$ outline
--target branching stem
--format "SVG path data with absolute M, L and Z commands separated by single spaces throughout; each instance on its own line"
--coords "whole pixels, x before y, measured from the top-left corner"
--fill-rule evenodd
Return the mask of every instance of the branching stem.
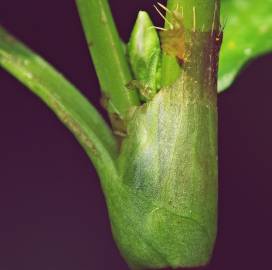
M 110 115 L 114 114 L 124 120 L 128 109 L 131 107 L 139 104 L 139 99 L 136 91 L 128 90 L 126 86 L 132 79 L 122 42 L 119 37 L 107 0 L 77 0 L 77 5 L 87 41 L 88 45 L 100 84 L 106 105 L 106 107 Z

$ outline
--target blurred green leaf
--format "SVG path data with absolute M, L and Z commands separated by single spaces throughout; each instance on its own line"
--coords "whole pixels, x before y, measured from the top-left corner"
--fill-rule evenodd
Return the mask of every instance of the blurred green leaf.
M 272 0 L 258 1 L 260 0 L 222 0 L 221 5 L 221 13 L 222 11 L 221 19 L 222 23 L 226 20 L 226 25 L 224 31 L 224 37 L 220 55 L 219 68 L 219 75 L 218 92 L 222 91 L 229 87 L 238 73 L 247 61 L 258 56 L 266 53 L 272 50 L 272 18 L 271 14 L 272 10 Z

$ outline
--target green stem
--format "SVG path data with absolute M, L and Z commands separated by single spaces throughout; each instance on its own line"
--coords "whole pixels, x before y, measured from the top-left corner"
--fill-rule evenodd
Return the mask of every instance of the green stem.
M 131 107 L 139 104 L 139 99 L 137 93 L 132 90 L 128 90 L 126 86 L 132 79 L 128 63 L 126 59 L 124 50 L 115 25 L 107 0 L 77 0 L 77 5 L 84 30 L 88 45 L 99 80 L 102 91 L 105 97 L 107 109 L 110 114 L 116 114 L 123 120 L 126 116 L 127 110 Z
M 217 177 L 218 173 L 217 164 L 217 121 L 216 88 L 218 55 L 220 46 L 219 27 L 219 7 L 215 8 L 218 0 L 182 0 L 184 11 L 184 36 L 184 47 L 182 73 L 173 85 L 161 89 L 154 98 L 137 109 L 128 125 L 128 135 L 123 142 L 120 155 L 117 162 L 123 187 L 117 192 L 118 196 L 111 200 L 110 211 L 113 232 L 123 255 L 131 265 L 140 269 L 153 269 L 203 266 L 209 262 L 216 238 L 217 218 Z M 169 36 L 178 39 L 180 35 Z
M 184 25 L 185 29 L 193 30 L 191 31 L 195 32 L 208 32 L 215 31 L 219 30 L 219 21 L 220 1 L 218 0 L 182 0 L 182 4 L 184 15 Z
M 184 28 L 185 53 L 182 74 L 174 86 L 182 95 L 182 104 L 183 110 L 189 112 L 183 119 L 183 126 L 188 127 L 182 131 L 187 135 L 183 140 L 183 151 L 189 145 L 195 158 L 189 161 L 192 167 L 191 175 L 196 176 L 197 181 L 191 185 L 192 190 L 200 186 L 206 187 L 197 193 L 197 199 L 193 205 L 197 205 L 194 210 L 198 215 L 199 223 L 204 225 L 207 231 L 209 237 L 208 254 L 212 254 L 214 242 L 216 238 L 217 224 L 218 169 L 217 158 L 217 147 L 218 143 L 217 138 L 218 115 L 217 108 L 217 85 L 218 59 L 221 42 L 219 15 L 220 6 L 218 0 L 183 0 Z M 186 179 L 190 179 L 189 174 Z
M 184 31 L 192 30 L 194 32 L 214 32 L 219 29 L 219 1 L 217 0 L 169 0 L 167 4 L 167 8 L 173 12 L 177 7 L 181 10 L 184 15 L 183 20 L 184 27 Z M 176 58 L 168 55 L 164 53 L 162 61 L 162 86 L 165 86 L 173 84 L 179 76 L 181 71 L 181 68 Z M 171 20 L 171 15 L 167 12 L 166 17 Z M 165 28 L 167 29 L 170 27 L 166 21 Z
M 192 98 L 196 99 L 197 96 L 202 99 L 204 98 L 216 105 L 217 91 L 217 79 L 218 57 L 221 44 L 221 35 L 219 31 L 220 25 L 219 15 L 220 7 L 219 0 L 184 0 L 182 6 L 184 14 L 184 25 L 185 53 L 183 67 L 183 78 L 184 88 L 186 87 L 189 91 Z
M 168 86 L 172 84 L 176 81 L 179 76 L 181 72 L 181 68 L 176 58 L 176 57 L 163 53 L 162 60 L 161 79 L 161 83 L 162 87 L 164 86 Z M 176 9 L 178 7 L 176 6 L 181 6 L 183 2 L 182 0 L 169 0 L 167 3 L 167 8 L 172 11 Z M 171 20 L 171 16 L 167 11 L 166 18 Z M 167 22 L 165 22 L 165 26 L 164 24 L 165 29 L 169 29 L 169 26 Z
M 0 65 L 9 72 L 31 90 L 35 95 L 39 96 L 67 127 L 72 132 L 89 156 L 100 175 L 107 173 L 112 174 L 115 166 L 114 160 L 117 155 L 117 148 L 115 139 L 110 129 L 97 111 L 76 88 L 48 63 L 0 27 Z

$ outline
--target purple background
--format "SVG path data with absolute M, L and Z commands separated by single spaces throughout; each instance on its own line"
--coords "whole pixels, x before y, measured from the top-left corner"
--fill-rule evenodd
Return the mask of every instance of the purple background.
M 51 270 L 128 269 L 121 257 L 112 239 L 105 203 L 95 171 L 85 154 L 73 137 L 46 106 L 7 73 L 0 69 L 1 104 L 0 109 L 0 249 L 0 270 Z M 271 117 L 272 113 L 272 55 L 261 58 L 251 63 L 245 71 L 240 75 L 231 89 L 219 96 L 219 162 L 220 174 L 219 227 L 218 238 L 213 258 L 206 270 L 267 269 L 271 268 L 272 218 L 272 181 L 271 165 L 272 141 Z M 90 100 L 98 106 L 99 88 L 93 67 L 90 61 L 76 9 L 73 0 L 52 0 L 48 1 L 26 0 L 1 0 L 0 9 L 0 23 L 48 60 L 78 86 Z M 122 37 L 127 39 L 138 8 L 150 10 L 153 16 L 157 18 L 156 25 L 160 22 L 152 7 L 152 1 L 130 1 L 110 0 Z

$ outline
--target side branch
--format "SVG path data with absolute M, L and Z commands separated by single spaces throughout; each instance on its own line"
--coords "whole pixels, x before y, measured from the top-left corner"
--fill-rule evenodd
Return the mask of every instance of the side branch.
M 0 65 L 30 89 L 35 95 L 39 96 L 58 117 L 69 129 L 77 139 L 93 162 L 99 173 L 103 173 L 102 170 L 107 170 L 107 168 L 114 167 L 114 160 L 117 154 L 117 148 L 115 139 L 110 129 L 97 111 L 74 86 L 49 64 L 39 56 L 22 44 L 0 27 Z

